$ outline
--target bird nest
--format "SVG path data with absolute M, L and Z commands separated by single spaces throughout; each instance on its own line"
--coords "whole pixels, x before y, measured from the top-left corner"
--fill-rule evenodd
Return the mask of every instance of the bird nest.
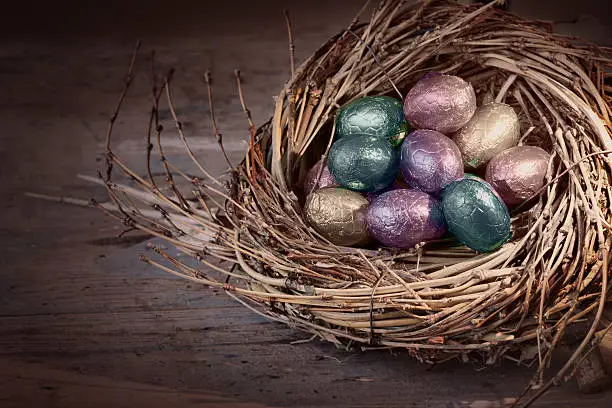
M 179 276 L 207 286 L 221 288 L 244 305 L 272 319 L 306 331 L 338 345 L 371 348 L 402 348 L 421 361 L 434 362 L 456 357 L 493 363 L 503 357 L 527 363 L 537 361 L 542 373 L 568 325 L 590 319 L 577 350 L 559 375 L 567 374 L 591 346 L 609 289 L 608 274 L 612 222 L 610 86 L 605 83 L 612 67 L 609 51 L 575 38 L 554 35 L 545 23 L 525 20 L 488 6 L 464 6 L 448 1 L 424 1 L 408 5 L 401 1 L 382 1 L 366 25 L 355 19 L 350 26 L 328 41 L 297 68 L 277 96 L 273 118 L 258 129 L 252 123 L 240 85 L 240 74 L 236 72 L 240 100 L 250 125 L 250 139 L 244 160 L 235 167 L 228 161 L 229 170 L 223 181 L 212 177 L 191 150 L 171 100 L 170 77 L 154 88 L 154 104 L 149 124 L 147 153 L 148 175 L 142 176 L 127 167 L 111 149 L 110 136 L 123 96 L 111 121 L 107 150 L 108 172 L 101 177 L 114 204 L 100 206 L 127 225 L 164 239 L 189 256 L 174 257 L 162 247 L 150 246 L 158 255 L 141 257 L 144 261 Z M 493 100 L 511 105 L 519 114 L 523 144 L 542 146 L 552 155 L 545 185 L 529 207 L 511 214 L 512 239 L 493 253 L 480 253 L 446 242 L 423 243 L 409 250 L 341 247 L 329 242 L 306 223 L 301 209 L 305 198 L 300 186 L 307 170 L 330 150 L 335 116 L 340 106 L 365 95 L 403 94 L 429 70 L 460 76 L 474 85 L 479 102 Z M 169 104 L 178 137 L 201 174 L 195 178 L 168 162 L 162 150 L 159 105 L 161 98 Z M 130 176 L 136 185 L 118 184 L 111 179 L 113 167 Z M 151 173 L 150 163 L 159 159 L 166 175 L 162 182 Z M 215 120 L 210 96 L 213 130 L 224 156 L 222 139 Z M 134 74 L 132 61 L 125 92 Z M 190 188 L 179 188 L 181 178 Z

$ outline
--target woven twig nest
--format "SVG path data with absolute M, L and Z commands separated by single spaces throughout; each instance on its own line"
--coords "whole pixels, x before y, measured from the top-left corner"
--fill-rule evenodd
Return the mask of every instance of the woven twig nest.
M 226 185 L 212 178 L 192 153 L 176 116 L 178 135 L 202 175 L 192 178 L 149 150 L 147 162 L 158 156 L 167 172 L 168 188 L 150 176 L 141 177 L 128 168 L 108 149 L 108 159 L 137 181 L 138 189 L 106 181 L 119 218 L 131 226 L 164 238 L 200 262 L 201 268 L 154 247 L 163 260 L 143 256 L 143 260 L 182 277 L 210 286 L 224 288 L 228 294 L 260 313 L 340 345 L 408 349 L 415 358 L 430 362 L 456 357 L 492 362 L 503 356 L 522 361 L 538 360 L 543 369 L 567 325 L 593 316 L 591 328 L 572 361 L 588 348 L 609 290 L 607 277 L 611 239 L 610 184 L 611 157 L 610 86 L 604 83 L 612 65 L 608 51 L 572 38 L 552 35 L 542 23 L 527 21 L 488 6 L 468 7 L 447 1 L 420 2 L 410 6 L 401 1 L 382 1 L 367 25 L 355 23 L 322 46 L 298 68 L 277 97 L 274 117 L 257 131 L 251 122 L 250 143 L 244 161 L 232 169 Z M 493 253 L 480 254 L 465 248 L 438 243 L 401 251 L 387 248 L 364 249 L 335 246 L 316 233 L 305 221 L 301 210 L 305 197 L 299 186 L 307 170 L 330 149 L 334 117 L 340 106 L 362 96 L 393 94 L 393 82 L 403 94 L 428 70 L 457 75 L 473 83 L 479 102 L 489 99 L 506 102 L 519 113 L 524 144 L 543 146 L 552 155 L 545 187 L 532 207 L 512 216 L 512 240 Z M 191 187 L 180 192 L 174 180 L 179 177 L 188 181 Z M 154 207 L 143 211 L 136 201 Z M 167 81 L 160 89 L 159 96 L 169 87 Z M 151 123 L 158 121 L 155 108 Z

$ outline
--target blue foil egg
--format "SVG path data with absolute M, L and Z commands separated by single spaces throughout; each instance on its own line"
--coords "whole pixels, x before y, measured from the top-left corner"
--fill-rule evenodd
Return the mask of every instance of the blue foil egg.
M 328 166 L 329 170 L 339 184 L 349 189 L 362 192 L 372 192 L 381 190 L 391 185 L 397 176 L 399 164 L 399 153 L 388 140 L 365 134 L 360 134 L 340 139 L 333 143 L 328 156 Z
M 447 223 L 449 232 L 453 234 L 459 242 L 478 252 L 490 252 L 500 247 L 511 238 L 509 211 L 501 198 L 486 181 L 474 176 L 466 175 L 466 177 L 453 182 L 442 191 L 441 198 L 442 210 Z
M 337 139 L 358 134 L 366 134 L 389 140 L 394 146 L 398 146 L 409 131 L 409 127 L 408 123 L 405 119 L 403 111 L 403 105 L 400 100 L 386 96 L 367 96 L 356 100 L 346 105 L 341 108 L 336 119 L 336 127 L 335 136 Z

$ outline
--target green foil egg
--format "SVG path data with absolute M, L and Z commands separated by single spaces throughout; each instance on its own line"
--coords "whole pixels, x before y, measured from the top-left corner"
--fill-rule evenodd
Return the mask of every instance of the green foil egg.
M 478 252 L 490 252 L 500 247 L 511 238 L 509 211 L 503 201 L 490 185 L 480 178 L 468 175 L 462 179 L 453 182 L 444 189 L 441 196 L 442 209 L 450 232 L 463 244 Z
M 336 129 L 335 136 L 337 139 L 356 134 L 365 134 L 389 140 L 393 146 L 398 146 L 409 132 L 410 128 L 404 116 L 403 109 L 403 105 L 400 100 L 386 96 L 367 96 L 356 100 L 342 107 L 336 119 Z
M 399 153 L 388 140 L 366 134 L 355 134 L 350 137 L 342 138 L 333 143 L 328 156 L 328 169 L 339 184 L 349 189 L 362 192 L 373 192 L 381 190 L 391 185 L 397 176 L 399 165 Z

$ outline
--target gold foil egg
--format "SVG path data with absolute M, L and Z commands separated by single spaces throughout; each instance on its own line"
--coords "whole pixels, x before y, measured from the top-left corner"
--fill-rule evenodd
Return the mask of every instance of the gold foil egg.
M 349 246 L 364 244 L 370 240 L 366 222 L 366 213 L 369 202 L 365 197 L 356 192 L 342 188 L 330 187 L 313 191 L 308 197 L 305 204 L 304 211 L 308 223 L 317 231 L 336 245 Z
M 486 164 L 495 156 L 504 150 L 517 145 L 520 137 L 520 128 L 517 114 L 511 106 L 501 103 L 492 102 L 479 108 L 467 124 L 455 134 L 453 139 L 461 152 L 466 168 L 471 170 L 476 169 Z

